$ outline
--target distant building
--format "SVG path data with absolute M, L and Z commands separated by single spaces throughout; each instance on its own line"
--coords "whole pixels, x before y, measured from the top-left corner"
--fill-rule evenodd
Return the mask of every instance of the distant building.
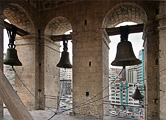
M 60 68 L 60 80 L 72 80 L 72 69 L 68 69 Z
M 120 80 L 122 78 L 122 74 L 119 73 L 123 70 L 122 69 L 116 68 L 110 68 L 109 73 L 109 85 L 110 85 L 109 89 L 111 96 L 110 94 L 109 100 L 112 101 L 112 100 L 115 101 L 114 99 L 116 99 L 114 95 L 113 95 L 115 91 L 115 84 L 113 82 Z
M 14 88 L 15 85 L 15 72 L 13 70 L 12 66 L 8 65 L 3 64 L 5 65 L 3 65 L 3 70 L 4 74 Z M 4 54 L 4 58 L 6 56 L 5 52 Z
M 137 66 L 132 66 L 130 67 L 126 67 L 126 81 L 129 83 L 136 83 L 137 81 Z
M 71 95 L 72 93 L 72 69 L 68 69 L 60 68 L 60 89 L 62 97 L 64 95 Z
M 141 64 L 137 65 L 137 85 L 138 85 L 140 90 L 143 95 L 144 95 L 144 49 L 143 49 L 139 51 L 139 59 L 143 62 Z
M 110 97 L 111 95 L 110 100 L 112 105 L 116 105 L 122 107 L 120 108 L 124 108 L 124 105 L 126 109 L 130 107 L 137 107 L 139 106 L 139 102 L 138 100 L 134 100 L 132 97 L 132 95 L 135 90 L 134 83 L 128 83 L 124 81 L 119 81 L 115 83 L 111 86 Z
M 125 73 L 126 79 L 122 79 L 122 73 L 120 76 L 119 74 L 121 71 L 121 69 L 115 68 L 111 68 L 109 72 L 110 91 L 110 98 L 109 98 L 111 105 L 116 106 L 122 109 L 127 109 L 134 110 L 134 109 L 139 107 L 139 105 L 140 105 L 138 100 L 134 100 L 132 97 L 132 95 L 134 92 L 136 87 L 137 81 L 137 65 L 134 66 L 126 67 L 126 69 Z
M 112 82 L 116 80 L 120 80 L 121 77 L 122 79 L 122 74 L 119 75 L 119 74 L 122 70 L 123 69 L 115 68 L 110 68 L 109 73 L 109 81 Z

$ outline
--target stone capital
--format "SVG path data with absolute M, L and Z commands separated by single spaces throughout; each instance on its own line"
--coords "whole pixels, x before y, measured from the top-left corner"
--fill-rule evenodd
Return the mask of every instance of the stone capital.
M 0 13 L 0 28 L 4 28 L 4 21 L 5 17 Z
M 143 38 L 142 36 L 143 40 L 146 40 L 147 36 L 157 33 L 158 31 L 157 27 L 159 26 L 157 26 L 158 24 L 156 26 L 156 22 L 158 22 L 154 20 L 150 20 L 144 23 L 143 34 Z
M 103 34 L 102 37 L 104 42 L 107 46 L 109 49 L 109 43 L 111 42 L 107 33 L 105 29 L 102 29 Z
M 161 30 L 166 30 L 166 14 L 161 14 L 157 16 L 157 20 L 159 21 L 159 25 L 158 29 Z
M 157 15 L 157 20 L 159 20 L 166 19 L 166 14 L 161 14 Z

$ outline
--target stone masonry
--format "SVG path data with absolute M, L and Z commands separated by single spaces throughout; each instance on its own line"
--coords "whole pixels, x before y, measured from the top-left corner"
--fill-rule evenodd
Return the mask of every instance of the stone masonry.
M 3 70 L 3 27 L 0 26 L 0 69 Z M 0 97 L 0 118 L 3 118 L 3 103 Z M 3 16 L 0 16 L 0 22 L 1 21 L 3 21 L 3 18 L 1 18 Z
M 159 45 L 159 86 L 160 84 L 159 91 L 159 97 L 158 95 L 159 105 L 158 103 L 160 114 L 159 113 L 160 117 L 160 120 L 165 120 L 166 116 L 165 115 L 166 108 L 164 104 L 166 100 L 165 93 L 166 89 L 165 85 L 166 85 L 165 79 L 166 81 L 166 75 L 165 77 L 166 70 L 165 72 L 166 64 L 165 62 L 166 58 L 166 52 L 165 54 L 166 48 L 165 49 L 166 39 L 166 7 L 165 9 L 166 4 L 165 2 L 161 2 L 160 5 L 160 9 L 158 17 L 159 21 L 159 28 L 158 26 L 159 32 L 159 42 L 160 40 Z
M 47 2 L 47 1 L 36 2 L 32 0 L 26 0 L 16 1 L 10 0 L 8 1 L 2 0 L 0 6 L 0 13 L 4 15 L 11 23 L 30 33 L 30 35 L 24 36 L 17 36 L 16 44 L 19 57 L 24 66 L 16 67 L 16 71 L 21 79 L 26 85 L 28 89 L 32 92 L 34 96 L 31 95 L 19 81 L 18 77 L 16 77 L 16 89 L 20 97 L 26 106 L 30 109 L 45 109 L 48 107 L 56 108 L 58 106 L 59 94 L 59 68 L 56 68 L 59 58 L 59 42 L 52 40 L 50 36 L 61 35 L 70 30 L 72 30 L 73 56 L 73 89 L 72 87 L 73 95 L 73 113 L 88 116 L 94 116 L 97 118 L 102 119 L 104 115 L 108 115 L 108 95 L 109 97 L 108 89 L 104 88 L 108 86 L 109 69 L 108 66 L 109 55 L 108 57 L 109 49 L 108 45 L 111 41 L 109 39 L 105 29 L 113 27 L 122 22 L 135 22 L 140 24 L 144 24 L 143 36 L 144 40 L 145 56 L 146 103 L 145 102 L 146 116 L 146 120 L 164 120 L 166 117 L 166 107 L 164 103 L 166 98 L 164 84 L 165 86 L 165 72 L 164 70 L 166 65 L 165 60 L 165 33 L 166 35 L 165 24 L 166 2 L 154 1 L 135 1 L 131 0 L 123 1 L 125 0 L 120 1 L 98 0 L 94 1 L 78 0 L 64 1 L 60 0 Z M 55 100 L 49 100 L 48 95 L 55 96 Z

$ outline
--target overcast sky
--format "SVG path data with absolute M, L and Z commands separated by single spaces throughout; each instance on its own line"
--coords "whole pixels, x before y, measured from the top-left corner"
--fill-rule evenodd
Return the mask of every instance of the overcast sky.
M 136 57 L 138 58 L 138 56 L 139 50 L 143 49 L 143 43 L 142 36 L 142 32 L 140 33 L 129 34 L 129 38 L 128 39 L 132 44 L 133 49 Z M 110 67 L 114 67 L 115 66 L 111 66 L 111 62 L 115 59 L 117 49 L 117 45 L 120 41 L 120 35 L 115 35 L 117 36 L 111 36 L 109 37 L 111 41 L 111 43 L 109 45 L 110 49 L 109 52 L 109 63 Z M 9 40 L 8 41 L 8 36 L 6 30 L 4 30 L 4 53 L 6 53 L 7 48 Z M 70 55 L 70 59 L 72 63 L 72 43 L 70 40 L 68 43 L 68 50 Z M 127 25 L 134 25 L 135 23 L 128 22 L 124 22 L 124 23 L 118 25 L 117 27 Z M 63 46 L 62 48 L 63 44 L 61 41 L 61 46 L 60 50 L 62 53 L 63 48 Z

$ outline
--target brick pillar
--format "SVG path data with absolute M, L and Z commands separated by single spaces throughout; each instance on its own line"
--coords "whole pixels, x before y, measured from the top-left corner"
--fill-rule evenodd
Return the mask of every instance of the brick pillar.
M 165 120 L 166 116 L 166 107 L 165 103 L 166 99 L 166 75 L 165 77 L 166 73 L 166 46 L 165 48 L 166 42 L 166 9 L 165 5 L 166 7 L 166 2 L 160 2 L 160 11 L 158 16 L 159 24 L 159 42 L 160 40 L 159 47 L 159 68 L 160 74 L 159 72 L 160 82 L 160 95 L 159 99 L 160 113 L 160 118 L 161 120 Z
M 0 26 L 0 68 L 3 72 L 3 28 L 4 27 Z M 3 103 L 1 99 L 0 102 L 0 118 L 3 118 Z M 2 21 L 3 23 L 3 20 L 0 16 L 0 21 Z M 1 23 L 2 22 L 0 22 L 0 23 Z
M 146 113 L 145 113 L 147 118 L 145 119 L 150 120 L 158 120 L 159 118 L 159 105 L 155 103 L 154 102 L 155 99 L 158 99 L 159 87 L 159 83 L 158 70 L 159 72 L 158 65 L 159 41 L 158 33 L 157 31 L 158 23 L 155 21 L 149 21 L 144 24 L 144 40 L 145 58 L 145 74 L 146 92 L 146 96 L 145 101 Z

